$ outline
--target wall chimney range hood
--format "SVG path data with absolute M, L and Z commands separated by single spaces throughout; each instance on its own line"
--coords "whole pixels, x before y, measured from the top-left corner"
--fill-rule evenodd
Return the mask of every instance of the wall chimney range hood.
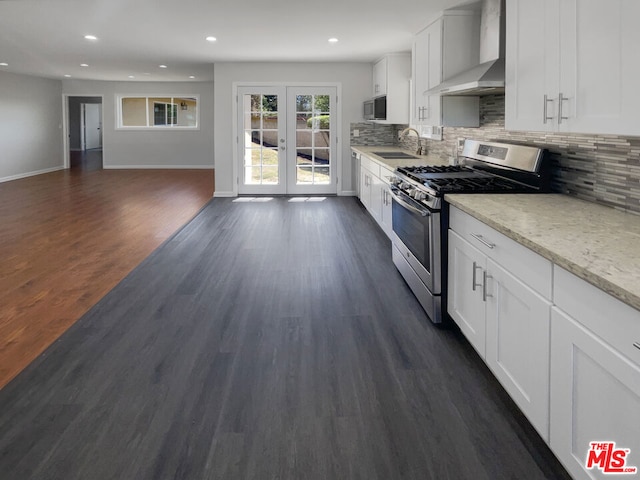
M 424 95 L 468 95 L 477 96 L 504 92 L 505 80 L 505 52 L 504 41 L 505 27 L 504 0 L 482 0 L 480 39 L 480 64 L 470 69 L 443 81 L 437 86 L 426 91 Z

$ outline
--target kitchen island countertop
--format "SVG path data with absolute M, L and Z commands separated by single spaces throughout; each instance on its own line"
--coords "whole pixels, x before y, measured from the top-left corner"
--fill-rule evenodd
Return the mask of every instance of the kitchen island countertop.
M 640 310 L 640 216 L 619 211 L 614 209 L 561 194 L 446 194 L 445 200 L 498 231 L 636 309 Z

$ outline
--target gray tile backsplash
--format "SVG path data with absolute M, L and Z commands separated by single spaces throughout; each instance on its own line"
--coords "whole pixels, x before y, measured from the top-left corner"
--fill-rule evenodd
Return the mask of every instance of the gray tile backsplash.
M 429 153 L 438 155 L 444 159 L 449 159 L 453 154 L 458 138 L 469 138 L 481 140 L 532 145 L 547 149 L 554 165 L 554 175 L 553 188 L 556 192 L 568 194 L 587 200 L 607 205 L 617 209 L 640 215 L 640 137 L 627 137 L 610 135 L 554 134 L 539 132 L 526 132 L 504 131 L 504 94 L 481 97 L 480 107 L 481 123 L 480 128 L 443 128 L 443 141 L 422 140 L 427 146 Z M 397 131 L 404 126 L 379 126 L 386 132 L 384 138 L 390 140 L 387 144 L 397 143 Z M 410 150 L 416 147 L 416 138 L 412 135 L 402 139 L 401 146 Z M 364 129 L 358 126 L 371 124 L 362 123 L 357 125 L 362 135 Z M 359 143 L 357 138 L 352 138 L 352 143 Z
M 350 127 L 350 144 L 355 145 L 382 146 L 380 145 L 393 145 L 397 143 L 396 125 L 386 125 L 367 122 L 361 122 L 359 123 L 352 123 Z M 359 133 L 358 137 L 353 136 L 356 129 Z

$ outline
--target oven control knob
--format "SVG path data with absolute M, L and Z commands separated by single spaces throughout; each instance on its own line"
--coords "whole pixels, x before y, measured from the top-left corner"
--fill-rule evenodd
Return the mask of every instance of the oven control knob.
M 414 195 L 414 198 L 419 201 L 423 201 L 423 200 L 427 199 L 427 194 L 423 193 L 425 192 L 416 191 Z

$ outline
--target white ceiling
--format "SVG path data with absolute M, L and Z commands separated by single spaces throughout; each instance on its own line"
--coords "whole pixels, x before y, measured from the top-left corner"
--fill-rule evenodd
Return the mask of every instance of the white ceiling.
M 371 62 L 384 53 L 410 50 L 412 36 L 437 16 L 438 12 L 470 0 L 226 0 L 23 0 L 0 0 L 0 61 L 10 65 L 0 67 L 0 71 L 62 79 L 66 74 L 78 79 L 114 80 L 131 81 L 130 74 L 143 81 L 188 81 L 191 74 L 196 82 L 213 80 L 213 63 L 225 61 L 360 61 Z M 89 33 L 99 38 L 92 42 L 82 38 Z M 204 40 L 210 35 L 218 38 L 214 44 Z M 327 40 L 336 36 L 340 42 L 331 45 Z M 160 64 L 168 65 L 166 69 L 158 68 Z

